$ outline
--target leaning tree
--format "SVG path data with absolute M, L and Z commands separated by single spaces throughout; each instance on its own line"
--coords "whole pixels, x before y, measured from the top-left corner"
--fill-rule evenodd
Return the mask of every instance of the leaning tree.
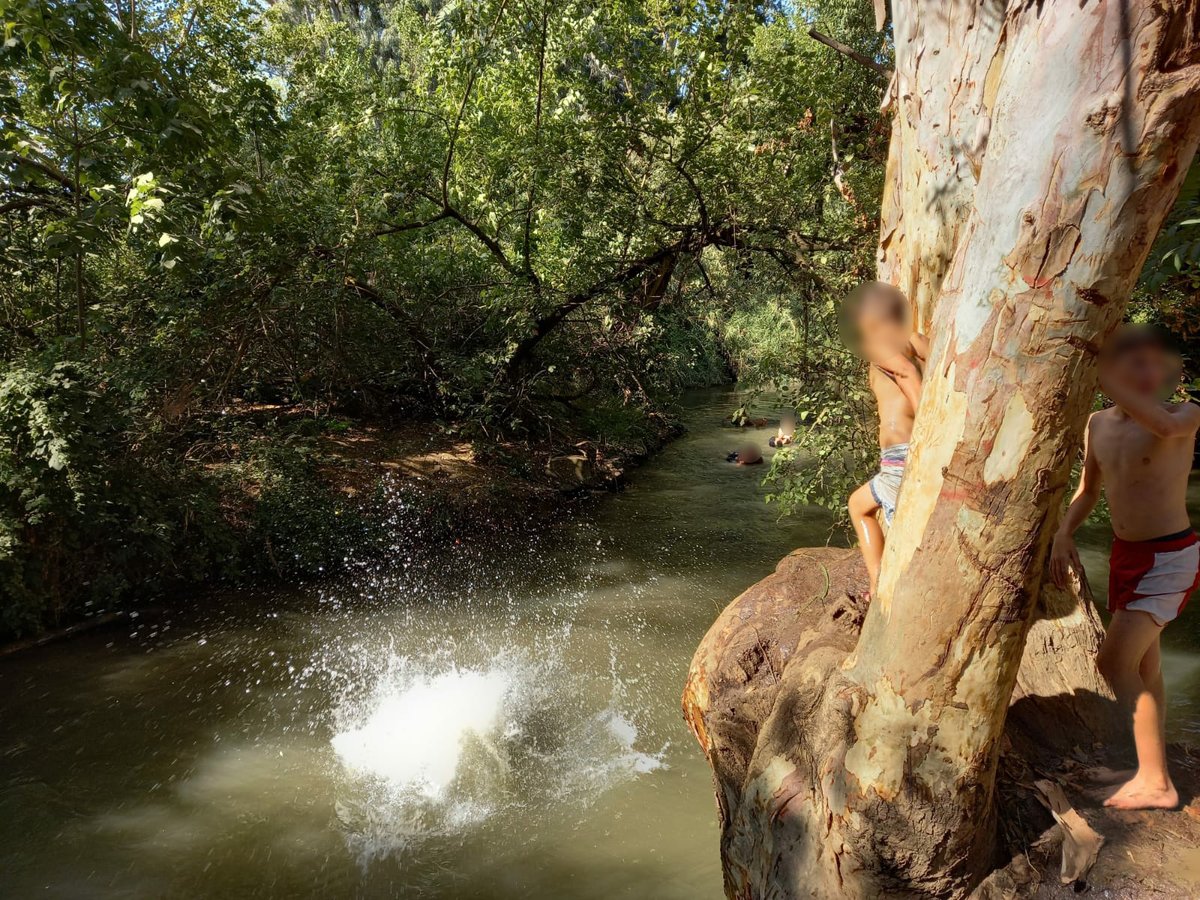
M 1116 323 L 1200 140 L 1200 0 L 892 0 L 895 68 L 886 100 L 894 116 L 879 247 L 879 277 L 905 289 L 935 339 L 910 462 L 887 547 L 878 594 L 865 611 L 854 590 L 855 566 L 837 553 L 798 553 L 724 612 L 697 650 L 685 695 L 685 711 L 716 775 L 727 894 L 737 898 L 965 896 L 996 866 L 997 770 L 1002 758 L 1063 745 L 1102 728 L 1107 694 L 1090 661 L 1099 633 L 1092 607 L 1042 588 L 1045 557 L 1094 393 L 1096 348 Z

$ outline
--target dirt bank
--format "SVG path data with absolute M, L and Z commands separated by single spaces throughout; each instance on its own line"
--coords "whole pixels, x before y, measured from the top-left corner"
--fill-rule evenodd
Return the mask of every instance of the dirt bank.
M 40 623 L 27 621 L 1 635 L 0 654 L 120 621 L 132 610 L 186 603 L 209 587 L 268 581 L 295 582 L 377 564 L 401 553 L 407 557 L 438 553 L 448 544 L 483 535 L 511 535 L 536 531 L 573 512 L 595 494 L 619 489 L 629 471 L 682 430 L 664 417 L 645 415 L 618 440 L 590 440 L 563 435 L 537 443 L 470 438 L 456 423 L 375 421 L 339 418 L 309 408 L 258 403 L 233 405 L 212 422 L 197 423 L 180 441 L 168 493 L 179 498 L 136 523 L 123 519 L 115 541 L 121 560 L 99 552 L 86 573 L 56 580 L 64 585 Z M 142 526 L 155 539 L 140 555 L 127 552 L 123 533 Z M 57 574 L 62 564 L 48 559 L 46 567 Z M 139 468 L 127 481 L 140 484 Z

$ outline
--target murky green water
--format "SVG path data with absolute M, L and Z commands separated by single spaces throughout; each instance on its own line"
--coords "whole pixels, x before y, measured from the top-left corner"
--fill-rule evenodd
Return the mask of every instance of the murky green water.
M 822 512 L 781 524 L 757 487 L 763 470 L 727 466 L 723 455 L 751 436 L 764 447 L 770 432 L 733 433 L 719 425 L 734 403 L 728 391 L 690 397 L 686 413 L 691 431 L 636 473 L 629 491 L 599 501 L 590 514 L 549 536 L 450 546 L 435 560 L 396 559 L 392 569 L 287 592 L 227 594 L 117 632 L 102 632 L 0 661 L 0 897 L 147 898 L 152 897 L 715 898 L 722 896 L 709 774 L 682 722 L 677 701 L 692 650 L 720 608 L 797 545 L 825 543 L 830 521 Z M 1187 648 L 1200 645 L 1200 613 L 1171 631 L 1170 675 L 1176 733 L 1200 728 L 1200 664 Z M 1087 561 L 1102 582 L 1103 550 L 1088 549 Z

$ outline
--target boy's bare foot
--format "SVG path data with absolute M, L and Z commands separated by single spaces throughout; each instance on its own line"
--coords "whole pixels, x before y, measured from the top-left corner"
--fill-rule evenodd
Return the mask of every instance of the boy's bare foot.
M 1114 791 L 1104 802 L 1104 807 L 1127 810 L 1160 809 L 1176 809 L 1179 804 L 1179 795 L 1174 785 L 1169 782 L 1164 788 L 1161 784 L 1154 785 L 1141 781 L 1136 776 Z

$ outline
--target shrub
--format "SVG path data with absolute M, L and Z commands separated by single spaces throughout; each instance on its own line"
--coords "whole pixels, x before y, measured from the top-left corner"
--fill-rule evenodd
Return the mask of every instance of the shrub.
M 204 482 L 185 474 L 168 456 L 132 451 L 127 436 L 131 430 L 130 414 L 85 363 L 69 362 L 42 364 L 35 361 L 11 366 L 0 381 L 0 633 L 24 633 L 57 623 L 69 612 L 110 608 L 131 599 L 144 600 L 168 585 L 219 570 L 230 557 L 233 539 L 221 517 L 216 493 Z

